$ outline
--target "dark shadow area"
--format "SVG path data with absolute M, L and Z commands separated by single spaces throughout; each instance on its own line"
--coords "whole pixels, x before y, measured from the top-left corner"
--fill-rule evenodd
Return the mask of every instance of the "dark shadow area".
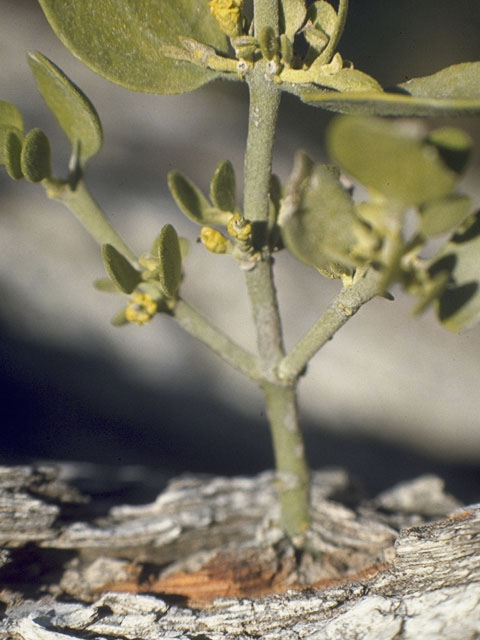
M 25 598 L 37 598 L 44 594 L 46 585 L 58 585 L 67 564 L 76 554 L 73 550 L 51 549 L 41 549 L 30 543 L 20 548 L 11 550 L 10 562 L 0 569 L 0 585 L 13 588 L 22 592 Z
M 9 333 L 5 327 L 1 327 L 0 360 L 0 378 L 2 418 L 0 464 L 15 464 L 38 461 L 72 461 L 94 463 L 103 467 L 112 487 L 112 496 L 105 495 L 106 483 L 102 481 L 102 498 L 145 502 L 154 499 L 169 477 L 186 472 L 226 475 L 253 474 L 273 467 L 273 461 L 266 419 L 251 420 L 228 407 L 228 397 L 223 405 L 214 397 L 190 393 L 141 385 L 106 357 L 92 352 L 82 353 L 25 341 Z M 446 480 L 448 490 L 465 503 L 478 501 L 480 490 L 480 466 L 454 463 L 429 457 L 409 449 L 366 436 L 336 435 L 328 425 L 313 425 L 306 422 L 305 427 L 307 450 L 313 468 L 344 467 L 363 485 L 370 497 L 398 482 L 426 473 L 436 473 Z M 139 486 L 146 476 L 142 473 L 137 483 L 133 474 L 128 482 L 118 482 L 124 469 L 133 465 L 151 468 L 151 482 Z M 83 488 L 95 496 L 95 489 L 87 483 Z

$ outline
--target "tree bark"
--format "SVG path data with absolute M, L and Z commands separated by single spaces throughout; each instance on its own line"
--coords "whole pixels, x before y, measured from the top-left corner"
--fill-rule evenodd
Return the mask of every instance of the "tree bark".
M 297 640 L 302 639 L 468 639 L 480 635 L 480 505 L 462 506 L 444 492 L 442 480 L 430 475 L 399 485 L 371 500 L 363 500 L 344 471 L 321 471 L 313 475 L 313 514 L 308 551 L 300 554 L 287 544 L 279 526 L 279 511 L 273 472 L 250 478 L 185 477 L 172 481 L 153 504 L 112 507 L 104 517 L 95 517 L 95 500 L 89 505 L 81 494 L 64 482 L 65 468 L 72 477 L 72 467 L 39 467 L 0 467 L 0 600 L 4 609 L 0 627 L 0 640 L 124 639 L 238 640 L 252 638 Z

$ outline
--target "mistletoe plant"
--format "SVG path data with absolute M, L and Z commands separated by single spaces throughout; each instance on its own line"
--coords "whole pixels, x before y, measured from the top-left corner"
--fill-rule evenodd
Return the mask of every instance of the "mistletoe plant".
M 460 130 L 444 126 L 426 135 L 384 116 L 446 116 L 480 113 L 480 62 L 458 64 L 384 90 L 375 79 L 343 60 L 337 48 L 347 16 L 348 2 L 289 0 L 177 0 L 38 0 L 49 22 L 66 47 L 99 74 L 129 89 L 160 94 L 184 93 L 218 78 L 248 83 L 250 102 L 243 199 L 237 200 L 233 165 L 223 159 L 214 172 L 208 196 L 176 170 L 167 177 L 170 190 L 180 210 L 199 227 L 199 236 L 207 251 L 230 255 L 244 272 L 257 335 L 258 353 L 249 353 L 188 304 L 181 293 L 187 244 L 168 223 L 144 254 L 137 256 L 114 230 L 90 194 L 84 181 L 85 166 L 102 146 L 102 129 L 94 106 L 55 64 L 39 53 L 29 54 L 29 63 L 40 92 L 73 146 L 66 178 L 52 176 L 49 138 L 37 127 L 25 134 L 21 112 L 8 102 L 0 103 L 0 160 L 11 177 L 41 184 L 48 197 L 64 202 L 100 244 L 108 278 L 96 281 L 96 287 L 129 296 L 122 310 L 113 318 L 113 324 L 144 323 L 163 312 L 263 389 L 274 448 L 283 531 L 297 546 L 308 545 L 310 476 L 297 417 L 296 388 L 309 360 L 363 305 L 376 296 L 390 297 L 389 287 L 396 282 L 417 299 L 417 312 L 433 304 L 443 325 L 457 331 L 480 318 L 480 214 L 471 214 L 470 199 L 456 190 L 471 150 L 471 139 Z M 327 278 L 339 279 L 339 293 L 311 328 L 289 352 L 285 350 L 273 276 L 274 254 L 283 248 Z M 291 175 L 283 185 L 270 169 L 280 98 L 285 90 L 312 106 L 342 113 L 327 130 L 326 143 L 332 165 L 317 164 L 303 153 L 296 154 Z M 449 234 L 438 253 L 426 258 L 425 247 L 431 239 Z M 363 185 L 369 199 L 359 201 L 345 176 Z

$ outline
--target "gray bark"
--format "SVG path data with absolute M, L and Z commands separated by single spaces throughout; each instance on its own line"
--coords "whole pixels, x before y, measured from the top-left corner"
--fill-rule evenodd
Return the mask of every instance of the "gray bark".
M 480 637 L 480 505 L 462 506 L 444 492 L 441 479 L 428 475 L 393 488 L 371 501 L 362 500 L 343 471 L 316 472 L 313 485 L 313 520 L 308 551 L 300 555 L 287 544 L 277 526 L 278 514 L 273 472 L 250 478 L 185 477 L 171 482 L 152 505 L 113 507 L 103 518 L 94 518 L 83 497 L 62 480 L 66 468 L 0 467 L 0 599 L 5 611 L 0 626 L 0 640 L 60 640 L 64 638 L 143 639 L 178 638 L 182 640 L 303 639 L 467 639 Z

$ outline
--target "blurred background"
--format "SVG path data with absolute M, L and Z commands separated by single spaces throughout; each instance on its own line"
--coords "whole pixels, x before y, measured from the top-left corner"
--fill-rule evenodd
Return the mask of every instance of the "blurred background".
M 110 318 L 123 304 L 123 299 L 98 293 L 90 283 L 104 274 L 99 248 L 63 206 L 46 199 L 42 187 L 11 180 L 0 171 L 0 386 L 1 391 L 0 464 L 50 460 L 93 462 L 112 471 L 146 465 L 164 478 L 183 471 L 228 474 L 253 473 L 273 466 L 269 438 L 260 392 L 183 332 L 168 318 L 159 316 L 146 327 L 111 328 Z M 94 75 L 65 50 L 53 34 L 35 0 L 0 0 L 0 98 L 15 103 L 24 114 L 27 129 L 40 126 L 51 138 L 56 174 L 65 175 L 70 145 L 38 95 L 24 54 L 37 49 L 61 67 L 85 92 L 97 108 L 104 127 L 105 148 L 89 165 L 87 179 L 90 189 L 135 252 L 144 252 L 167 221 L 192 242 L 182 294 L 243 345 L 253 349 L 255 343 L 241 272 L 227 257 L 209 254 L 195 242 L 199 230 L 177 210 L 166 186 L 166 173 L 175 167 L 206 190 L 218 161 L 230 158 L 242 183 L 248 95 L 241 83 L 216 83 L 186 95 L 160 97 L 130 93 Z M 416 320 L 411 317 L 412 300 L 395 290 L 395 301 L 374 300 L 317 355 L 300 387 L 300 404 L 312 466 L 344 466 L 357 476 L 371 493 L 424 472 L 436 472 L 447 478 L 447 488 L 466 501 L 480 498 L 480 326 L 458 336 L 443 329 L 430 312 Z M 480 60 L 480 6 L 476 0 L 404 0 L 400 3 L 353 0 L 340 50 L 343 56 L 387 86 L 459 62 Z M 277 260 L 277 283 L 287 343 L 291 347 L 312 324 L 338 290 L 338 283 L 326 280 L 282 253 Z M 289 174 L 294 150 L 301 148 L 321 162 L 324 131 L 331 115 L 284 96 L 273 168 L 283 179 Z M 475 138 L 477 149 L 463 187 L 479 206 L 480 119 L 472 117 L 454 120 Z

